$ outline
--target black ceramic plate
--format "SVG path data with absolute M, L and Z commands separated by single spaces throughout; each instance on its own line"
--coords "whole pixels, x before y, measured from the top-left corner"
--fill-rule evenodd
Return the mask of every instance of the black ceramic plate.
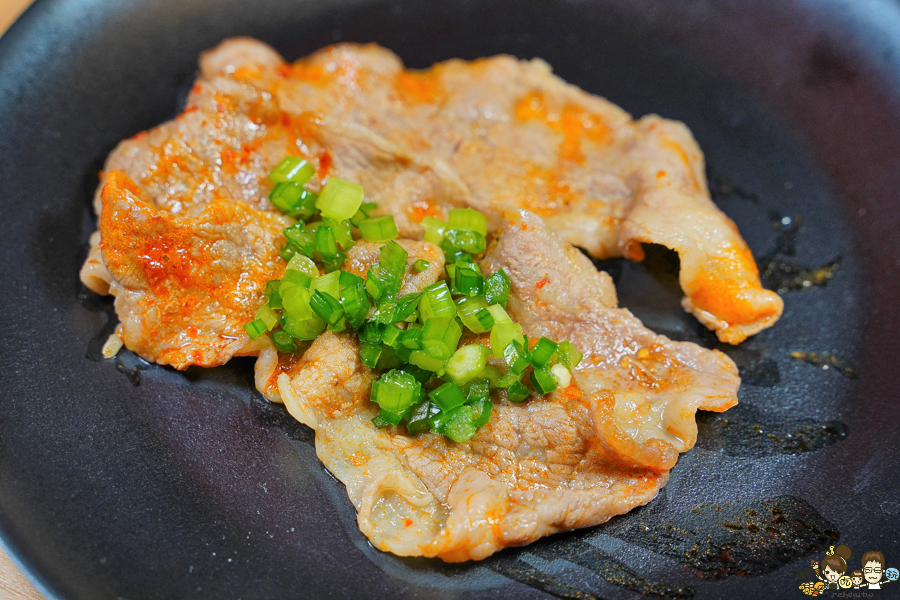
M 106 0 L 39 0 L 0 42 L 0 527 L 6 548 L 49 597 L 70 599 L 471 598 L 638 598 L 802 597 L 798 584 L 812 579 L 808 562 L 837 542 L 851 547 L 851 569 L 866 550 L 881 550 L 891 566 L 900 566 L 897 434 L 900 369 L 900 4 L 888 0 L 594 1 L 544 2 L 496 1 Z M 741 405 L 722 415 L 702 414 L 698 446 L 681 458 L 667 487 L 653 503 L 599 527 L 558 536 L 469 565 L 402 559 L 375 551 L 359 532 L 343 488 L 316 460 L 310 432 L 252 390 L 252 363 L 238 360 L 222 369 L 177 371 L 143 364 L 127 351 L 111 362 L 98 360 L 99 345 L 115 324 L 110 302 L 87 296 L 76 277 L 94 221 L 88 205 L 103 159 L 119 140 L 173 117 L 184 98 L 200 52 L 233 34 L 260 37 L 292 60 L 337 40 L 377 41 L 417 68 L 451 57 L 473 58 L 502 52 L 545 59 L 566 79 L 637 114 L 653 112 L 688 123 L 706 153 L 714 199 L 738 224 L 760 262 L 766 283 L 783 293 L 786 309 L 780 323 L 737 348 L 723 348 L 741 366 Z M 672 254 L 656 249 L 641 266 L 611 260 L 600 265 L 616 276 L 622 302 L 658 332 L 714 347 L 714 338 L 679 310 Z

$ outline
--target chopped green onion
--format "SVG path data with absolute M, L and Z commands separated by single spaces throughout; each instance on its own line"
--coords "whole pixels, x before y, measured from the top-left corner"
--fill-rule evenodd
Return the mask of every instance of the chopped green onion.
M 302 320 L 312 318 L 313 314 L 312 310 L 309 304 L 310 292 L 304 286 L 297 285 L 287 287 L 283 294 L 282 299 L 284 315 L 289 316 L 295 320 Z
M 543 395 L 554 391 L 559 386 L 549 367 L 544 367 L 533 369 L 530 380 L 536 391 Z
M 324 293 L 319 290 L 314 290 L 309 301 L 310 306 L 317 315 L 331 327 L 337 326 L 344 317 L 344 311 L 339 301 L 328 293 Z
M 365 280 L 357 275 L 348 271 L 340 271 L 339 276 L 339 282 L 341 286 L 348 287 L 361 287 L 365 285 Z
M 499 358 L 503 358 L 503 352 L 512 341 L 517 340 L 521 343 L 524 343 L 524 337 L 522 329 L 520 325 L 511 321 L 502 321 L 496 322 L 491 331 L 490 338 L 491 348 L 495 356 Z
M 503 357 L 509 368 L 509 372 L 521 375 L 529 365 L 527 358 L 522 345 L 517 340 L 513 340 L 510 344 L 507 345 L 503 352 Z
M 441 220 L 431 216 L 426 216 L 421 223 L 425 229 L 424 240 L 435 244 L 440 245 L 443 239 L 444 230 L 447 224 Z
M 312 259 L 306 256 L 299 254 L 295 254 L 290 260 L 286 266 L 286 270 L 297 270 L 313 278 L 319 277 L 319 270 Z
M 380 344 L 382 340 L 386 327 L 384 325 L 376 323 L 372 321 L 367 321 L 359 331 L 359 341 L 374 344 Z
M 358 226 L 361 236 L 368 241 L 379 242 L 383 242 L 394 239 L 399 235 L 392 215 L 383 215 L 376 217 L 370 217 L 359 222 Z
M 305 229 L 304 225 L 299 223 L 283 230 L 283 233 L 290 243 L 297 247 L 302 254 L 311 258 L 316 250 L 316 232 Z
M 272 338 L 277 350 L 282 353 L 293 353 L 297 352 L 297 347 L 292 336 L 285 331 L 280 329 L 272 333 Z
M 373 383 L 371 398 L 383 409 L 393 413 L 399 414 L 406 410 L 417 400 L 421 385 L 411 374 L 394 368 L 383 375 Z
M 551 367 L 551 372 L 560 389 L 566 389 L 570 384 L 573 376 L 567 367 L 561 364 L 556 364 Z
M 348 322 L 353 329 L 358 329 L 362 324 L 368 315 L 371 305 L 368 297 L 361 284 L 357 286 L 348 286 L 343 289 L 340 294 L 340 300 L 346 317 Z
M 402 334 L 400 342 L 405 348 L 412 350 L 418 350 L 422 348 L 421 341 L 422 330 L 421 327 L 410 327 Z
M 541 337 L 531 350 L 527 354 L 527 359 L 534 367 L 539 368 L 547 366 L 558 348 L 558 344 L 546 337 Z
M 395 347 L 400 344 L 400 341 L 405 331 L 396 325 L 388 325 L 385 329 L 382 339 L 383 343 L 390 346 Z
M 473 417 L 472 408 L 466 404 L 458 407 L 449 413 L 447 422 L 444 425 L 444 434 L 453 441 L 459 443 L 466 441 L 473 437 L 477 430 L 473 422 Z
M 435 358 L 443 360 L 449 359 L 456 349 L 461 333 L 461 329 L 456 320 L 442 317 L 431 317 L 424 322 L 422 332 L 422 344 L 426 353 Z
M 320 225 L 315 232 L 315 238 L 316 248 L 323 257 L 328 258 L 334 258 L 338 252 L 337 242 L 331 228 L 326 225 Z
M 267 331 L 266 323 L 261 319 L 256 319 L 246 324 L 243 327 L 246 332 L 252 340 L 256 340 L 261 335 Z
M 428 319 L 433 317 L 454 318 L 456 315 L 456 308 L 453 302 L 451 293 L 445 282 L 440 281 L 425 288 L 419 304 L 419 308 L 420 318 L 423 322 Z
M 486 279 L 484 283 L 484 291 L 487 302 L 492 305 L 497 304 L 505 308 L 511 288 L 511 282 L 502 268 Z
M 318 290 L 329 295 L 333 298 L 338 299 L 340 296 L 340 272 L 335 271 L 315 278 L 310 285 L 310 293 Z
M 294 269 L 290 269 L 285 271 L 279 285 L 279 294 L 283 296 L 286 291 L 291 287 L 298 285 L 308 290 L 313 278 L 301 271 Z
M 471 404 L 480 399 L 485 399 L 490 397 L 490 382 L 486 379 L 475 379 L 470 384 L 468 389 L 466 403 Z
M 484 279 L 477 265 L 473 263 L 462 262 L 447 266 L 448 274 L 453 266 L 453 271 L 454 291 L 460 294 L 471 296 L 478 296 L 482 294 Z
M 280 280 L 269 280 L 266 285 L 264 296 L 271 309 L 282 309 L 280 291 L 279 290 L 281 282 Z
M 473 263 L 474 261 L 472 255 L 467 252 L 459 251 L 455 251 L 451 252 L 445 252 L 445 262 L 448 264 L 452 264 L 462 262 Z
M 446 364 L 446 373 L 453 382 L 460 386 L 466 384 L 477 376 L 485 367 L 490 350 L 482 345 L 472 344 L 458 348 Z
M 433 400 L 443 411 L 448 411 L 465 403 L 465 397 L 458 385 L 450 382 L 446 382 L 428 394 L 429 398 Z
M 389 346 L 383 345 L 381 354 L 376 365 L 376 368 L 382 370 L 394 369 L 401 366 L 405 362 L 397 355 L 395 350 Z
M 305 319 L 297 318 L 287 312 L 282 319 L 282 328 L 288 333 L 294 337 L 301 340 L 313 340 L 324 331 L 326 325 L 324 321 L 314 314 L 310 317 Z
M 511 385 L 509 387 L 507 391 L 507 401 L 514 403 L 520 403 L 527 399 L 530 395 L 529 389 L 518 380 Z
M 309 198 L 309 194 L 302 186 L 302 184 L 290 182 L 276 184 L 269 196 L 270 202 L 277 208 L 285 213 L 290 213 L 305 208 Z
M 559 344 L 558 350 L 560 362 L 568 367 L 570 371 L 575 369 L 583 358 L 583 354 L 577 349 L 571 341 L 565 340 Z
M 359 355 L 362 363 L 369 368 L 375 368 L 382 351 L 383 345 L 380 343 L 369 343 L 365 342 L 360 344 Z
M 431 356 L 423 350 L 415 350 L 411 352 L 409 359 L 409 363 L 423 369 L 436 373 L 443 369 L 447 361 L 446 359 L 438 359 Z
M 480 398 L 469 404 L 472 411 L 472 424 L 476 430 L 487 424 L 489 421 L 493 406 L 493 405 L 489 398 Z
M 483 235 L 475 231 L 467 229 L 449 229 L 444 232 L 444 239 L 440 246 L 446 251 L 461 250 L 473 254 L 478 254 L 485 251 L 486 247 L 486 240 Z
M 336 177 L 331 177 L 322 189 L 316 204 L 323 217 L 340 221 L 352 218 L 362 204 L 364 193 L 362 186 Z
M 432 400 L 428 399 L 413 407 L 408 419 L 406 427 L 409 434 L 414 435 L 430 429 L 429 419 L 435 416 L 441 412 L 440 408 Z
M 379 429 L 392 425 L 396 427 L 404 417 L 404 415 L 395 413 L 381 409 L 378 415 L 372 419 L 373 424 Z
M 483 296 L 476 296 L 474 297 L 464 297 L 459 299 L 456 303 L 458 315 L 463 324 L 474 333 L 483 333 L 489 331 L 494 324 L 494 319 L 488 309 L 488 305 Z
M 507 322 L 512 322 L 511 318 L 508 314 L 503 307 L 497 304 L 493 304 L 488 307 L 488 310 L 491 315 L 496 323 Z
M 315 175 L 315 170 L 305 159 L 295 156 L 287 156 L 269 173 L 269 177 L 272 182 L 278 183 L 291 182 L 296 183 L 302 186 Z
M 367 276 L 367 290 L 376 301 L 383 297 L 390 299 L 396 297 L 401 288 L 407 265 L 408 253 L 396 242 L 390 241 L 381 248 L 379 261 L 370 267 Z
M 483 236 L 487 236 L 487 224 L 485 214 L 471 208 L 456 208 L 449 210 L 448 217 L 448 229 L 463 230 L 468 229 L 476 232 Z
M 431 431 L 443 435 L 445 432 L 446 426 L 450 419 L 450 413 L 441 411 L 428 419 Z
M 498 387 L 497 384 L 501 377 L 501 373 L 495 368 L 491 366 L 486 366 L 482 371 L 482 372 L 477 375 L 476 379 L 484 379 L 488 381 L 491 387 Z
M 430 265 L 429 261 L 423 259 L 415 260 L 413 267 L 415 271 L 420 272 L 424 271 L 428 269 Z
M 268 304 L 263 304 L 258 310 L 255 316 L 255 319 L 260 319 L 264 322 L 266 329 L 270 331 L 276 327 L 279 322 L 279 317 Z
M 348 250 L 355 244 L 352 236 L 352 225 L 350 221 L 346 220 L 339 221 L 331 219 L 325 219 L 324 221 L 331 229 L 337 244 L 344 250 Z

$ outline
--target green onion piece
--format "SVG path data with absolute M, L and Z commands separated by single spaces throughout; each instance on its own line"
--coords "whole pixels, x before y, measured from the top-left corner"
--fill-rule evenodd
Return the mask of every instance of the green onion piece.
M 298 286 L 298 285 L 308 290 L 313 278 L 303 272 L 293 269 L 285 271 L 279 285 L 279 294 L 283 296 L 289 287 Z
M 456 250 L 458 251 L 449 252 L 445 253 L 445 262 L 448 264 L 453 264 L 461 262 L 473 263 L 474 261 L 472 255 L 467 252 Z
M 363 287 L 366 281 L 361 277 L 348 271 L 340 271 L 339 276 L 339 285 L 346 287 Z
M 301 209 L 305 204 L 308 199 L 308 194 L 303 188 L 301 184 L 290 182 L 276 184 L 269 196 L 270 202 L 277 208 L 283 212 L 289 214 Z
M 291 182 L 296 183 L 302 186 L 315 175 L 315 170 L 305 159 L 295 156 L 286 156 L 269 174 L 269 179 L 273 182 L 278 183 Z
M 365 342 L 360 344 L 359 355 L 362 363 L 369 368 L 375 368 L 382 351 L 383 345 L 380 343 L 367 343 Z
M 371 420 L 379 430 L 391 425 L 395 426 L 398 425 L 403 418 L 403 415 L 394 413 L 381 409 L 378 415 Z
M 557 389 L 558 385 L 555 377 L 554 377 L 550 368 L 543 366 L 545 367 L 535 368 L 532 373 L 530 379 L 532 385 L 538 393 L 544 395 Z
M 310 291 L 313 292 L 318 290 L 331 296 L 332 298 L 337 299 L 340 297 L 340 271 L 335 271 L 318 277 L 313 280 L 310 286 Z
M 306 230 L 304 226 L 299 223 L 283 230 L 283 233 L 289 241 L 291 245 L 296 246 L 303 255 L 311 258 L 314 254 L 316 248 L 315 239 L 315 232 Z
M 282 295 L 283 310 L 285 317 L 289 316 L 295 320 L 305 320 L 313 317 L 313 313 L 309 304 L 310 292 L 305 287 L 298 285 L 287 286 Z
M 415 260 L 413 267 L 415 271 L 420 272 L 424 271 L 428 269 L 430 265 L 429 261 L 423 259 Z
M 495 356 L 498 358 L 503 358 L 503 352 L 510 343 L 515 340 L 524 343 L 524 337 L 522 329 L 519 324 L 508 321 L 496 322 L 491 331 L 490 338 L 491 348 Z
M 435 402 L 444 411 L 448 411 L 465 403 L 465 397 L 458 385 L 450 382 L 446 382 L 428 394 L 429 398 Z
M 256 319 L 246 324 L 243 327 L 246 332 L 252 340 L 256 340 L 261 335 L 267 331 L 266 323 L 261 319 Z
M 459 443 L 466 441 L 473 437 L 477 430 L 474 424 L 472 408 L 467 405 L 463 405 L 456 408 L 448 415 L 449 419 L 444 426 L 444 434 L 453 441 Z
M 414 435 L 430 429 L 430 424 L 429 419 L 437 415 L 441 412 L 439 407 L 432 400 L 428 399 L 416 405 L 415 405 L 409 415 L 406 427 L 409 434 Z
M 583 354 L 568 339 L 559 344 L 558 350 L 559 354 L 559 359 L 561 363 L 567 366 L 570 371 L 575 369 L 583 358 Z
M 516 382 L 520 380 L 521 374 L 514 371 L 509 371 L 498 379 L 495 383 L 495 387 L 504 389 L 512 386 Z
M 530 395 L 528 388 L 518 380 L 511 385 L 509 387 L 507 391 L 507 398 L 509 402 L 518 403 L 525 401 Z
M 419 308 L 420 320 L 423 322 L 430 318 L 438 317 L 449 318 L 454 318 L 456 315 L 456 308 L 453 302 L 451 293 L 445 282 L 440 281 L 427 287 L 423 290 L 423 295 L 419 303 Z
M 559 387 L 559 388 L 564 389 L 571 385 L 572 375 L 568 368 L 562 364 L 554 364 L 551 368 L 551 372 Z
M 280 329 L 272 333 L 272 338 L 278 352 L 285 353 L 293 353 L 297 352 L 297 347 L 292 336 L 283 330 Z
M 359 222 L 358 226 L 361 236 L 366 240 L 376 242 L 383 242 L 394 239 L 399 235 L 392 215 L 383 215 L 376 217 L 370 217 Z
M 472 423 L 476 430 L 487 424 L 490 420 L 490 416 L 492 411 L 493 405 L 489 398 L 480 398 L 469 404 L 472 411 Z
M 376 323 L 372 321 L 368 321 L 359 329 L 359 338 L 361 342 L 365 342 L 373 344 L 380 344 L 384 335 L 385 327 L 384 325 Z
M 449 210 L 448 217 L 448 229 L 454 229 L 458 230 L 465 229 L 472 230 L 483 236 L 487 236 L 487 222 L 484 214 L 472 208 L 455 208 Z
M 285 247 L 280 250 L 280 255 L 282 259 L 286 262 L 290 260 L 299 250 L 295 244 L 288 242 Z
M 287 312 L 282 319 L 282 329 L 294 337 L 301 340 L 313 340 L 324 331 L 326 325 L 324 321 L 314 314 L 310 317 L 305 319 L 296 318 Z
M 310 306 L 317 315 L 331 327 L 336 326 L 344 317 L 344 311 L 339 301 L 328 293 L 324 293 L 320 290 L 314 290 L 309 301 Z
M 442 370 L 447 361 L 435 358 L 426 353 L 424 350 L 415 350 L 411 352 L 409 359 L 409 363 L 422 369 L 436 373 Z
M 382 351 L 376 364 L 376 368 L 383 371 L 390 369 L 394 369 L 403 365 L 404 361 L 397 355 L 395 350 L 389 346 L 382 345 Z
M 369 217 L 373 211 L 377 209 L 378 205 L 376 202 L 365 202 L 360 205 L 360 210 L 364 211 Z
M 316 203 L 319 195 L 304 188 L 300 194 L 300 199 L 294 203 L 294 209 L 287 214 L 292 217 L 303 221 L 307 221 L 318 213 L 316 207 Z
M 547 366 L 557 350 L 558 346 L 556 342 L 545 337 L 541 337 L 531 350 L 527 354 L 527 359 L 534 367 L 539 368 Z
M 339 221 L 331 219 L 325 219 L 324 221 L 326 225 L 330 227 L 334 236 L 336 243 L 344 250 L 348 250 L 355 244 L 352 236 L 352 225 L 349 220 L 343 220 Z
M 466 384 L 477 376 L 485 367 L 490 350 L 482 345 L 472 344 L 457 349 L 447 363 L 445 368 L 447 376 L 455 383 L 460 386 Z
M 271 280 L 267 282 L 264 296 L 271 309 L 282 309 L 281 296 L 279 290 L 281 284 L 281 280 Z
M 255 319 L 260 319 L 264 322 L 266 329 L 270 331 L 276 327 L 280 320 L 279 315 L 276 314 L 268 304 L 263 304 L 258 310 L 255 316 Z
M 426 216 L 421 223 L 425 229 L 424 240 L 435 244 L 440 245 L 443 240 L 444 231 L 447 225 L 444 221 L 431 216 Z
M 441 411 L 428 419 L 430 428 L 433 433 L 444 434 L 446 426 L 450 419 L 450 414 L 443 411 Z
M 343 265 L 347 257 L 347 254 L 339 250 L 334 257 L 329 258 L 323 257 L 322 264 L 324 270 L 329 273 L 338 271 Z
M 409 373 L 415 377 L 417 381 L 423 384 L 429 381 L 434 375 L 434 373 L 413 365 L 407 364 L 402 367 L 402 370 Z M 421 391 L 421 398 L 425 398 L 425 392 Z
M 476 296 L 474 297 L 464 297 L 459 299 L 456 303 L 458 315 L 463 324 L 470 330 L 475 333 L 483 333 L 489 331 L 494 324 L 494 319 L 488 309 L 488 305 L 483 296 Z
M 370 267 L 367 274 L 367 290 L 376 302 L 383 297 L 391 299 L 396 297 L 399 293 L 406 270 L 408 254 L 397 242 L 390 241 L 381 248 L 379 261 Z
M 331 228 L 326 225 L 320 225 L 315 232 L 315 236 L 316 248 L 321 255 L 326 258 L 334 258 L 338 252 L 337 244 Z
M 487 379 L 478 378 L 472 381 L 468 388 L 466 403 L 471 404 L 477 400 L 489 398 L 491 385 Z
M 340 221 L 352 218 L 362 204 L 364 193 L 362 186 L 336 177 L 331 177 L 322 189 L 316 204 L 323 217 Z
M 443 360 L 449 359 L 456 349 L 461 333 L 461 329 L 456 320 L 442 317 L 433 317 L 425 321 L 422 331 L 422 344 L 426 353 L 435 358 Z
M 503 357 L 509 368 L 509 372 L 515 373 L 521 375 L 529 365 L 526 354 L 522 345 L 519 341 L 514 340 L 503 350 Z
M 450 266 L 455 267 L 453 277 L 455 290 L 457 293 L 469 296 L 478 296 L 482 294 L 484 279 L 477 265 L 473 263 L 460 262 L 453 265 L 448 265 L 448 273 Z
M 286 266 L 286 270 L 296 270 L 307 275 L 312 278 L 315 278 L 319 276 L 319 270 L 312 259 L 306 256 L 299 254 L 295 254 L 290 260 Z
M 398 414 L 404 413 L 418 398 L 421 385 L 411 374 L 400 370 L 393 369 L 383 375 L 373 383 L 371 397 L 383 409 Z
M 401 367 L 407 367 L 412 350 L 407 348 L 401 344 L 399 344 L 395 347 L 391 347 L 391 351 L 396 358 L 401 364 Z
M 468 253 L 474 254 L 478 254 L 485 251 L 486 247 L 486 241 L 485 236 L 475 231 L 467 229 L 449 229 L 444 232 L 444 239 L 440 246 L 446 251 L 461 250 Z
M 349 286 L 344 288 L 340 294 L 340 301 L 344 310 L 345 316 L 350 325 L 353 329 L 357 329 L 361 326 L 368 315 L 371 305 L 367 296 L 361 285 L 359 286 Z
M 384 344 L 394 347 L 398 346 L 405 331 L 396 325 L 388 325 L 385 329 L 382 339 Z
M 512 322 L 511 318 L 503 307 L 497 304 L 493 304 L 488 307 L 488 310 L 491 315 L 496 323 L 507 322 Z
M 497 304 L 505 308 L 511 288 L 511 282 L 502 268 L 486 279 L 484 283 L 484 291 L 487 302 L 491 305 Z
M 381 323 L 385 325 L 402 321 L 414 313 L 421 296 L 421 292 L 417 292 L 413 294 L 409 294 L 395 301 L 384 301 L 379 304 L 375 312 L 370 318 L 376 322 Z
M 400 342 L 405 348 L 412 350 L 418 350 L 422 348 L 421 341 L 422 330 L 421 327 L 409 327 L 403 334 L 401 337 Z
M 501 377 L 501 373 L 495 368 L 491 366 L 486 366 L 482 371 L 482 372 L 477 375 L 476 380 L 481 379 L 487 380 L 491 387 L 498 387 L 497 384 Z

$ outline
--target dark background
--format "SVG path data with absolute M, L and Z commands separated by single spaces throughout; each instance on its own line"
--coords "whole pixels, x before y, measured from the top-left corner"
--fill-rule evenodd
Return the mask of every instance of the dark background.
M 39 0 L 0 41 L 0 526 L 6 548 L 52 599 L 211 598 L 540 598 L 549 593 L 572 598 L 720 598 L 797 597 L 810 561 L 836 542 L 851 546 L 851 570 L 866 550 L 881 550 L 891 566 L 900 566 L 898 478 L 900 283 L 900 3 L 884 0 L 829 0 L 481 2 L 122 0 Z M 552 537 L 472 565 L 397 558 L 374 550 L 359 532 L 343 488 L 316 460 L 311 433 L 252 390 L 252 361 L 238 360 L 221 369 L 177 371 L 144 364 L 127 351 L 112 361 L 98 361 L 98 350 L 115 323 L 110 302 L 87 295 L 76 278 L 95 222 L 89 204 L 104 158 L 119 140 L 175 116 L 190 86 L 199 53 L 232 34 L 260 37 L 292 60 L 338 40 L 375 41 L 397 52 L 411 68 L 453 57 L 474 58 L 501 52 L 546 59 L 560 76 L 639 115 L 652 112 L 687 123 L 705 151 L 714 199 L 737 223 L 758 259 L 766 284 L 782 290 L 786 311 L 780 323 L 738 347 L 725 348 L 680 309 L 674 280 L 677 258 L 657 249 L 639 266 L 616 260 L 599 264 L 616 276 L 621 302 L 658 332 L 727 351 L 742 369 L 741 405 L 721 415 L 702 414 L 697 447 L 682 457 L 666 488 L 653 503 L 595 528 Z

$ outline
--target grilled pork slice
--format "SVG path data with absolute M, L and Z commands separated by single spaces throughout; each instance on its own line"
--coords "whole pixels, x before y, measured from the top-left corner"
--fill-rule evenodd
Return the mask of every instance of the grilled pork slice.
M 360 363 L 357 340 L 353 335 L 325 333 L 299 358 L 282 356 L 260 391 L 284 402 L 292 415 L 316 430 L 317 453 L 328 469 L 346 485 L 350 499 L 358 510 L 358 526 L 377 548 L 400 555 L 438 557 L 450 562 L 483 558 L 504 547 L 525 544 L 555 532 L 594 525 L 652 500 L 664 484 L 678 454 L 693 446 L 696 436 L 694 413 L 698 408 L 723 410 L 734 404 L 739 380 L 734 364 L 724 355 L 689 344 L 672 342 L 643 328 L 627 311 L 617 308 L 611 281 L 576 250 L 558 239 L 537 216 L 514 212 L 484 259 L 485 268 L 504 267 L 513 284 L 509 308 L 530 336 L 547 335 L 569 337 L 586 355 L 570 386 L 522 404 L 511 404 L 499 390 L 490 422 L 466 443 L 454 443 L 432 432 L 409 437 L 402 428 L 376 429 L 371 422 L 378 408 L 368 400 L 375 374 Z
M 242 326 L 251 320 L 262 302 L 265 285 L 270 278 L 279 278 L 285 266 L 279 255 L 277 242 L 286 223 L 285 217 L 254 209 L 245 204 L 213 200 L 195 217 L 173 215 L 154 206 L 145 193 L 122 172 L 112 172 L 107 177 L 101 194 L 100 239 L 97 247 L 110 278 L 108 291 L 116 296 L 115 307 L 121 323 L 121 337 L 127 347 L 147 359 L 182 369 L 190 365 L 213 366 L 222 364 L 238 352 L 257 354 Z
M 179 117 L 121 143 L 107 159 L 106 173 L 123 171 L 160 213 L 199 219 L 210 203 L 274 212 L 266 198 L 273 187 L 266 175 L 287 153 L 306 157 L 319 172 L 309 185 L 315 190 L 332 174 L 363 184 L 370 198 L 394 215 L 403 236 L 420 235 L 422 218 L 429 215 L 445 217 L 449 208 L 470 205 L 487 213 L 493 230 L 503 225 L 504 211 L 524 207 L 541 216 L 560 236 L 599 257 L 621 255 L 640 260 L 642 243 L 661 243 L 680 252 L 684 307 L 727 342 L 736 343 L 777 321 L 783 306 L 777 294 L 761 288 L 755 262 L 735 227 L 708 199 L 700 150 L 684 125 L 652 116 L 635 121 L 615 105 L 564 83 L 541 60 L 520 61 L 504 56 L 468 62 L 451 60 L 424 71 L 407 71 L 393 53 L 375 46 L 337 45 L 290 65 L 267 45 L 251 39 L 233 39 L 202 55 L 200 75 Z M 100 252 L 101 236 L 93 235 L 91 249 L 81 279 L 94 291 L 106 293 L 114 279 Z M 225 361 L 236 343 L 226 349 L 211 337 L 192 339 L 190 348 L 209 365 Z M 197 306 L 198 318 L 207 318 L 218 308 L 212 299 Z M 189 308 L 172 306 L 174 314 L 158 313 L 158 319 L 180 321 Z M 173 328 L 170 338 L 154 345 L 162 349 L 184 345 Z M 140 352 L 151 361 L 172 362 L 145 344 Z M 95 198 L 96 212 L 102 213 L 104 178 Z M 194 364 L 192 352 L 183 352 L 178 364 Z

